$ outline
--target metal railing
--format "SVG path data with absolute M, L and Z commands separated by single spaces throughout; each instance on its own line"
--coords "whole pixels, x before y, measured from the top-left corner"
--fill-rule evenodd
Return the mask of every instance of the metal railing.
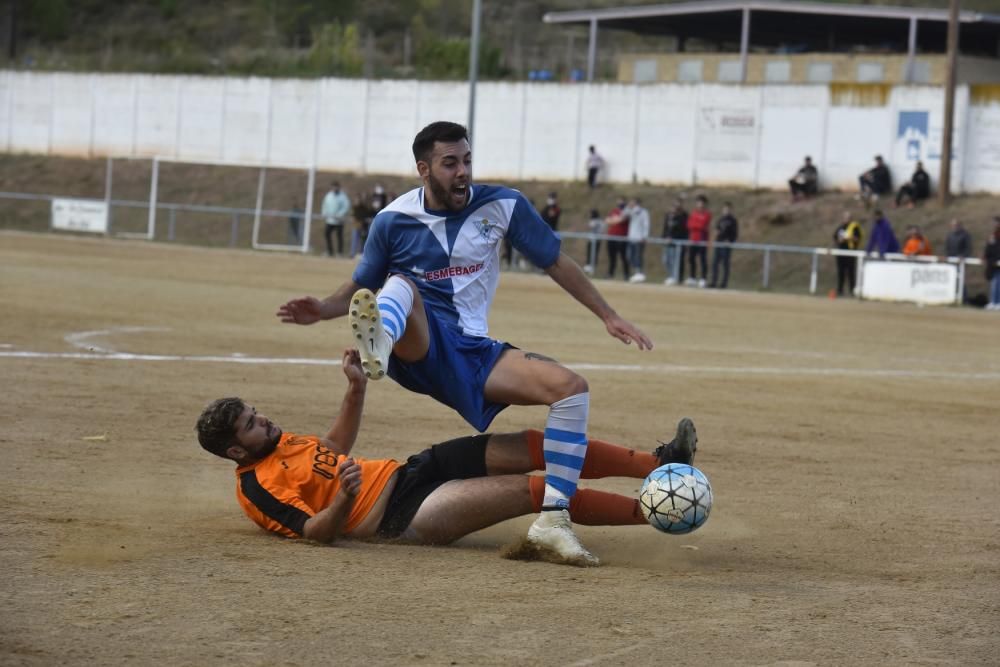
M 808 293 L 815 294 L 818 287 L 820 257 L 848 256 L 856 258 L 856 285 L 861 286 L 863 260 L 875 258 L 893 261 L 915 261 L 931 263 L 944 262 L 957 265 L 959 279 L 958 294 L 962 295 L 965 284 L 965 267 L 970 266 L 982 266 L 982 261 L 977 258 L 967 258 L 924 256 L 908 256 L 897 253 L 881 256 L 857 250 L 772 244 L 696 242 L 661 238 L 648 238 L 645 243 L 647 247 L 659 247 L 661 264 L 666 264 L 666 253 L 675 252 L 672 277 L 676 283 L 682 270 L 680 258 L 682 249 L 698 245 L 707 249 L 726 247 L 736 251 L 759 252 L 762 258 L 759 288 L 767 289 L 771 288 L 772 256 L 778 254 L 810 257 Z M 162 202 L 156 204 L 157 210 L 167 213 L 167 229 L 164 240 L 175 242 L 178 213 L 190 213 L 226 216 L 231 220 L 228 241 L 229 248 L 238 246 L 242 219 L 246 217 L 252 221 L 258 213 L 257 209 L 207 205 L 183 204 Z M 585 232 L 559 231 L 560 238 L 585 242 L 584 262 L 594 268 L 598 263 L 597 251 L 600 244 L 610 241 L 627 242 L 625 237 Z M 109 199 L 109 234 L 129 238 L 150 238 L 149 232 L 138 233 L 113 230 L 114 208 L 149 210 L 150 201 L 120 200 Z M 56 195 L 7 192 L 0 191 L 0 199 L 47 201 L 64 198 Z M 260 210 L 260 216 L 288 220 L 295 216 L 301 221 L 308 217 L 301 211 Z M 307 252 L 308 248 L 288 243 L 287 250 Z M 309 221 L 323 221 L 321 214 L 312 214 Z M 517 269 L 517 261 L 510 266 Z

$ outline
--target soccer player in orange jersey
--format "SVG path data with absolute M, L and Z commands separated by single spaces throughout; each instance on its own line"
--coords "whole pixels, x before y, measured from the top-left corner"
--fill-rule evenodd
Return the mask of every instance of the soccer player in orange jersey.
M 506 519 L 538 512 L 544 498 L 545 476 L 525 474 L 545 469 L 542 432 L 533 430 L 516 433 L 475 435 L 438 444 L 411 456 L 403 463 L 390 459 L 363 459 L 350 456 L 359 431 L 367 382 L 356 349 L 345 350 L 342 368 L 349 382 L 338 416 L 325 436 L 288 434 L 239 398 L 222 398 L 211 403 L 199 417 L 196 428 L 201 446 L 211 453 L 236 462 L 237 498 L 246 515 L 263 528 L 284 535 L 331 543 L 340 538 L 397 538 L 414 543 L 445 544 Z M 692 463 L 698 440 L 691 420 L 681 419 L 675 439 L 648 454 L 598 440 L 590 440 L 581 476 L 585 479 L 619 476 L 641 479 L 659 465 L 669 462 Z M 583 488 L 574 495 L 568 511 L 575 522 L 587 525 L 629 525 L 645 523 L 636 498 Z M 543 551 L 536 555 L 551 559 L 551 553 Z

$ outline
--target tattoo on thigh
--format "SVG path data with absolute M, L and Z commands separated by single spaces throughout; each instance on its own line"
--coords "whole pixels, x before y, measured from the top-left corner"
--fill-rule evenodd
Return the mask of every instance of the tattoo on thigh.
M 550 362 L 555 363 L 559 363 L 558 361 L 550 357 L 541 354 L 530 352 L 526 352 L 524 357 L 528 360 L 537 360 Z

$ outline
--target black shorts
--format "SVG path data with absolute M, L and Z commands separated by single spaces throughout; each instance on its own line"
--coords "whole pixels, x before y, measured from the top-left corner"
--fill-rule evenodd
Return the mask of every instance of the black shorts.
M 489 433 L 455 439 L 435 445 L 415 455 L 409 457 L 406 463 L 398 470 L 396 484 L 390 496 L 382 519 L 376 532 L 379 538 L 395 538 L 400 536 L 407 528 L 423 502 L 433 491 L 448 481 L 486 476 L 485 451 Z

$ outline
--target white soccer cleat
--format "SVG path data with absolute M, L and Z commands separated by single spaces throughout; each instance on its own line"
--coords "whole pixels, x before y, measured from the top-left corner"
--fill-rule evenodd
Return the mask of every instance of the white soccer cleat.
M 551 561 L 582 567 L 598 566 L 601 562 L 583 546 L 573 531 L 569 513 L 566 509 L 551 511 L 543 511 L 529 529 L 527 537 L 528 543 L 532 545 Z
M 361 288 L 352 296 L 349 308 L 349 321 L 361 359 L 361 364 L 366 376 L 374 381 L 382 378 L 387 374 L 389 358 L 392 350 L 392 341 L 383 327 L 375 296 L 369 289 Z

